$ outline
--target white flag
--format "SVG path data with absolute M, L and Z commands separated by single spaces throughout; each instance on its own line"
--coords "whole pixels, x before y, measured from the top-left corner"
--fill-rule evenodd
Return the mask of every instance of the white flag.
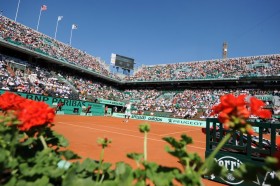
M 58 16 L 58 21 L 61 21 L 63 17 L 64 16 Z
M 76 24 L 72 24 L 72 29 L 77 29 L 78 28 Z
M 46 11 L 47 10 L 47 6 L 46 5 L 42 5 L 41 7 L 41 11 Z

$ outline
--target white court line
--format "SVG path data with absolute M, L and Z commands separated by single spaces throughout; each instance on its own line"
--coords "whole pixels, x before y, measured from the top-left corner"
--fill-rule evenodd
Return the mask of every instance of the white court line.
M 193 131 L 202 130 L 200 129 L 196 129 L 194 130 L 182 131 L 170 133 L 159 135 L 161 136 L 165 137 L 163 136 L 168 136 L 173 134 L 182 133 L 182 134 L 185 133 L 186 134 Z M 194 142 L 201 143 L 205 144 L 206 142 L 195 140 L 192 141 Z
M 162 137 L 168 136 L 174 134 L 181 133 L 181 134 L 190 132 L 200 130 L 202 129 L 195 129 L 193 130 L 180 131 L 171 133 L 163 134 L 157 134 L 149 132 L 149 135 L 153 135 L 157 136 Z M 132 132 L 136 133 L 137 132 L 134 130 L 130 130 L 116 127 L 112 127 L 103 125 L 100 125 L 92 123 L 80 122 L 76 122 L 78 123 L 90 125 L 100 126 L 108 128 L 120 130 L 125 131 Z M 205 144 L 206 142 L 195 140 L 192 141 L 194 142 L 201 143 Z M 138 131 L 137 131 L 138 134 L 140 132 Z M 63 122 L 58 122 L 61 123 Z
M 191 130 L 181 131 L 169 133 L 163 134 L 159 136 L 165 136 L 179 133 L 183 133 L 186 132 L 184 133 L 189 132 L 200 130 L 202 129 L 194 129 L 196 130 Z
M 133 135 L 127 134 L 116 132 L 115 132 L 108 130 L 101 129 L 97 128 L 82 126 L 73 124 L 65 123 L 63 124 L 65 124 L 77 127 L 84 128 L 92 130 L 105 131 L 103 132 L 113 133 L 117 134 L 122 135 L 133 137 L 139 138 L 143 139 L 144 137 Z M 160 140 L 151 138 L 148 138 L 148 139 L 156 141 L 164 142 L 164 140 Z M 61 122 L 59 123 L 64 123 L 62 122 Z
M 137 133 L 135 132 L 139 133 L 139 131 L 131 130 L 126 129 L 117 127 L 113 127 L 105 125 L 101 125 L 92 123 L 80 122 L 76 122 L 78 123 L 90 125 L 92 125 L 104 127 L 114 129 L 125 131 L 132 132 Z M 149 132 L 149 134 L 158 136 L 162 136 L 161 135 Z M 127 125 L 127 123 L 122 124 L 125 125 Z
M 106 130 L 98 129 L 90 127 L 81 126 L 79 125 L 71 124 L 63 122 L 58 122 L 60 123 L 67 124 L 65 125 L 70 125 L 76 127 L 84 128 L 92 130 L 104 131 L 109 133 L 113 133 L 121 135 L 133 137 L 137 138 L 144 139 L 144 137 L 142 137 L 134 135 L 127 134 L 116 132 Z M 156 141 L 160 142 L 164 142 L 167 143 L 166 141 L 162 140 L 160 140 L 152 138 L 148 138 L 148 140 Z M 205 148 L 198 147 L 190 145 L 186 146 L 189 147 L 195 148 L 199 149 L 203 149 L 204 150 Z

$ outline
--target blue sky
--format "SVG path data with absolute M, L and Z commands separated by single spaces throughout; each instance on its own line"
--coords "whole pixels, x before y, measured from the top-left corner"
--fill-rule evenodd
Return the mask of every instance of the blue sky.
M 39 31 L 54 38 L 55 29 L 58 15 L 63 17 L 58 26 L 57 40 L 65 43 L 69 43 L 72 24 L 77 24 L 78 28 L 72 32 L 72 46 L 85 51 L 94 56 L 100 57 L 109 65 L 112 52 L 135 59 L 136 66 L 143 65 L 164 64 L 171 63 L 202 60 L 217 59 L 222 58 L 222 45 L 225 40 L 228 44 L 228 57 L 237 57 L 272 54 L 280 53 L 280 0 L 20 0 L 17 21 L 36 30 L 41 5 L 47 5 L 47 10 L 42 12 L 39 27 Z M 0 0 L 0 9 L 5 16 L 14 20 L 19 0 Z

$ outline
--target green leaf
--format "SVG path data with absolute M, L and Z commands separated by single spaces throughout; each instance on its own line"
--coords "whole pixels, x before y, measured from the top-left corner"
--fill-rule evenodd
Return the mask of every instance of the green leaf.
M 99 185 L 106 186 L 121 186 L 119 185 L 124 186 L 130 186 L 133 184 L 130 184 L 132 183 L 128 184 L 125 182 L 121 182 L 114 180 L 105 180 Z M 98 185 L 97 183 L 96 185 Z
M 217 175 L 215 176 L 220 175 L 218 176 L 223 177 L 227 175 L 228 171 L 225 167 L 226 166 L 219 166 L 217 162 L 213 159 L 213 161 L 208 161 L 210 162 L 206 165 L 207 169 L 207 173 L 203 176 L 209 176 L 210 178 L 211 174 Z
M 172 174 L 174 173 L 173 170 L 174 170 L 173 168 L 169 168 L 163 167 L 155 163 L 151 162 L 147 162 L 143 163 L 146 173 L 147 178 L 151 180 L 154 184 L 155 185 L 163 186 L 168 185 L 173 185 L 171 184 L 175 176 Z
M 50 185 L 49 182 L 49 178 L 45 176 L 44 176 L 41 178 L 37 179 L 34 183 L 34 185 L 39 186 L 46 186 Z
M 17 181 L 16 177 L 14 176 L 4 185 L 7 186 L 15 186 Z
M 118 183 L 122 183 L 122 185 L 127 186 L 133 185 L 132 184 L 132 182 L 134 178 L 133 177 L 133 171 L 131 167 L 127 164 L 123 162 L 118 162 L 116 165 L 115 173 L 116 175 L 116 181 L 117 179 Z
M 139 129 L 141 133 L 148 132 L 150 131 L 150 125 L 148 123 L 144 123 L 140 125 L 139 128 Z
M 108 170 L 111 166 L 112 164 L 107 162 L 103 162 L 101 167 L 103 171 L 104 170 Z
M 97 169 L 98 169 L 98 163 L 95 161 L 91 159 L 88 158 L 86 159 L 80 164 L 78 164 L 77 172 L 80 172 L 85 170 L 88 171 L 92 172 Z
M 162 139 L 167 142 L 174 148 L 181 148 L 185 147 L 185 144 L 180 142 L 179 140 L 178 142 L 175 138 L 171 137 L 166 137 L 162 138 Z
M 7 159 L 7 156 L 9 153 L 7 150 L 0 148 L 0 162 L 5 162 L 7 161 L 6 157 Z
M 267 166 L 272 169 L 275 170 L 276 170 L 278 166 L 278 162 L 279 160 L 275 157 L 266 157 L 265 160 L 266 166 Z
M 27 163 L 23 163 L 19 165 L 19 167 L 20 171 L 23 176 L 35 176 L 33 175 L 37 174 L 36 167 L 29 167 Z
M 93 181 L 91 177 L 85 178 L 79 178 L 76 173 L 76 167 L 74 166 L 70 168 L 66 175 L 64 179 L 63 178 L 62 186 L 82 186 L 99 185 L 97 184 Z
M 27 146 L 31 144 L 35 141 L 35 139 L 31 137 L 30 136 L 27 140 L 20 144 L 24 145 L 22 146 Z
M 55 135 L 58 137 L 59 143 L 62 147 L 68 147 L 69 146 L 69 142 L 68 141 L 64 136 L 60 135 Z
M 8 164 L 9 167 L 13 169 L 17 167 L 19 163 L 18 160 L 19 159 L 14 158 L 13 159 L 9 159 Z
M 187 136 L 184 134 L 182 135 L 181 136 L 182 140 L 184 141 L 186 145 L 190 144 L 194 143 L 193 142 L 192 138 Z
M 60 151 L 60 154 L 65 157 L 66 160 L 79 159 L 80 159 L 80 156 L 72 151 L 68 150 L 64 150 L 66 151 Z
M 127 157 L 136 161 L 139 162 L 142 160 L 143 160 L 144 156 L 142 153 L 130 153 L 126 155 L 128 156 Z

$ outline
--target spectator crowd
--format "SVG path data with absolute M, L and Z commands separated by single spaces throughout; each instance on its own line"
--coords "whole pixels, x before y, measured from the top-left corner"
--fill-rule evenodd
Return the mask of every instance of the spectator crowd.
M 2 54 L 0 54 L 0 76 L 1 80 L 0 85 L 0 89 L 43 95 L 48 96 L 91 101 L 95 101 L 101 98 L 104 99 L 127 102 L 134 99 L 133 108 L 139 111 L 164 112 L 172 113 L 173 117 L 185 118 L 208 117 L 212 106 L 218 102 L 220 96 L 229 93 L 237 95 L 244 94 L 251 96 L 262 95 L 279 96 L 280 90 L 240 89 L 229 89 L 225 90 L 221 89 L 187 89 L 183 91 L 161 91 L 153 89 L 129 89 L 122 91 L 116 87 L 96 81 L 93 77 L 80 75 L 60 69 L 52 69 L 35 64 Z M 58 60 L 62 62 L 71 64 L 88 69 L 107 77 L 111 77 L 121 81 L 155 81 L 178 80 L 203 79 L 224 79 L 229 78 L 252 77 L 280 76 L 280 54 L 273 55 L 246 57 L 223 59 L 180 63 L 172 64 L 144 66 L 136 71 L 133 76 L 127 76 L 123 79 L 111 73 L 107 65 L 101 60 L 69 45 L 65 44 L 25 26 L 11 20 L 3 16 L 0 16 L 0 39 L 26 48 Z M 275 112 L 279 114 L 279 106 L 275 108 Z M 272 106 L 268 101 L 267 106 Z
M 186 62 L 171 64 L 156 65 L 144 66 L 137 70 L 133 75 L 124 77 L 123 81 L 154 81 L 177 80 L 204 79 L 209 79 L 213 78 L 216 79 L 263 76 L 279 76 L 280 72 L 280 55 L 276 55 L 256 56 L 213 60 Z M 63 43 L 14 21 L 1 15 L 0 18 L 0 39 L 10 42 L 56 59 L 66 63 L 72 64 L 100 74 L 106 77 L 114 78 L 121 81 L 121 77 L 111 72 L 108 65 L 99 58 L 88 54 L 84 51 L 74 48 L 67 44 Z
M 174 64 L 158 65 L 145 66 L 139 69 L 134 75 L 125 77 L 127 81 L 154 81 L 177 80 L 206 79 L 215 79 L 236 78 L 245 77 L 278 76 L 280 75 L 280 55 L 267 55 L 265 56 L 258 56 L 248 57 L 234 58 L 213 60 L 190 62 L 178 63 Z
M 92 71 L 106 76 L 118 78 L 118 76 L 114 76 L 109 70 L 109 66 L 104 63 L 100 58 L 92 56 L 88 54 L 84 51 L 74 48 L 67 44 L 58 41 L 35 30 L 25 26 L 10 19 L 1 15 L 0 16 L 0 39 L 10 42 L 42 54 L 61 61 L 67 63 L 79 66 Z

